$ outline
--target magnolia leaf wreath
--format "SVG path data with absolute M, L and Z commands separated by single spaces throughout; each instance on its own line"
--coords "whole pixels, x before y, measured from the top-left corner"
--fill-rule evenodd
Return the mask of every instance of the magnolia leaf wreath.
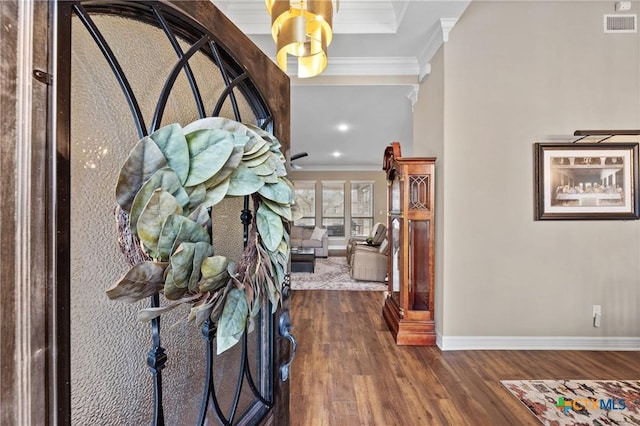
M 118 224 L 120 245 L 132 268 L 105 292 L 110 299 L 132 303 L 160 292 L 168 301 L 162 306 L 143 309 L 138 312 L 139 321 L 149 321 L 185 303 L 191 306 L 186 320 L 200 326 L 208 319 L 217 324 L 217 353 L 222 353 L 237 343 L 248 326 L 250 331 L 265 296 L 270 300 L 274 313 L 278 306 L 288 266 L 289 248 L 288 224 L 292 220 L 293 186 L 286 177 L 285 161 L 277 138 L 258 127 L 219 117 L 199 119 L 183 127 L 177 124 L 169 125 L 140 140 L 132 150 L 121 169 L 116 189 L 116 216 Z M 211 217 L 208 210 L 227 197 L 252 196 L 254 213 L 247 244 L 238 264 L 224 256 L 215 254 L 207 228 L 211 230 Z

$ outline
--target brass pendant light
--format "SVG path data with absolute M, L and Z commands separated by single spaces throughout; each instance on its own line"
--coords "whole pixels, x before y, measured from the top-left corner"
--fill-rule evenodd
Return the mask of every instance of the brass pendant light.
M 298 56 L 298 77 L 305 78 L 316 76 L 323 72 L 327 64 L 327 46 L 332 42 L 333 0 L 266 0 L 266 7 L 271 17 L 272 27 L 272 35 L 277 47 L 276 59 L 279 67 L 286 73 L 288 55 Z

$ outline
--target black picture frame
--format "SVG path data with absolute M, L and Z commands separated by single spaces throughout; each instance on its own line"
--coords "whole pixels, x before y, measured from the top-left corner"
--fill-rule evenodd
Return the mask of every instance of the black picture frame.
M 639 219 L 638 194 L 638 143 L 534 143 L 535 181 L 535 220 L 635 220 Z

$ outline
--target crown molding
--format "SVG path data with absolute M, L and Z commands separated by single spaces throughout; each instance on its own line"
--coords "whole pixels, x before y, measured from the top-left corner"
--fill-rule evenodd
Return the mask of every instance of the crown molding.
M 350 165 L 342 166 L 320 165 L 313 166 L 309 165 L 310 166 L 304 166 L 300 169 L 294 171 L 297 172 L 337 172 L 354 171 L 359 172 L 370 171 L 383 172 L 381 164 L 380 166 L 369 165 L 371 166 L 363 165 Z
M 442 33 L 440 28 L 435 27 L 429 34 L 426 40 L 425 46 L 421 53 L 418 55 L 417 59 L 420 69 L 418 77 L 421 83 L 431 72 L 431 66 L 430 61 L 443 43 Z
M 458 18 L 440 18 L 440 27 L 434 27 L 427 37 L 424 49 L 420 53 L 417 58 L 420 67 L 419 80 L 421 83 L 431 72 L 431 67 L 430 62 L 433 57 L 441 46 L 448 41 L 449 34 L 458 21 Z
M 329 57 L 328 64 L 321 76 L 417 76 L 421 70 L 415 57 Z M 291 77 L 297 76 L 297 58 L 289 56 L 287 64 L 287 74 Z
M 450 32 L 455 26 L 458 21 L 458 18 L 441 18 L 440 21 L 441 26 L 442 30 L 442 37 L 444 42 L 447 42 L 449 38 L 449 34 Z
M 322 74 L 312 78 L 299 78 L 295 76 L 290 76 L 290 82 L 291 86 L 356 86 L 360 85 L 381 86 L 411 86 L 419 82 L 416 75 L 405 76 L 382 76 L 378 75 L 364 76 L 357 75 L 339 76 L 326 76 Z
M 412 108 L 412 112 L 416 103 L 417 103 L 420 85 L 418 84 L 413 84 L 410 91 L 407 95 L 407 98 L 410 100 Z
M 334 75 L 388 76 L 397 76 L 416 75 L 420 72 L 416 57 L 330 57 L 327 67 L 324 74 L 329 76 Z

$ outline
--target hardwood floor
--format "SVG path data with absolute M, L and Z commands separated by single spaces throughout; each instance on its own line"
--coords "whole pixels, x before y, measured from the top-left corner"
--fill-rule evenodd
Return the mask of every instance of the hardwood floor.
M 291 312 L 298 348 L 291 375 L 291 426 L 319 425 L 342 426 L 366 425 L 395 426 L 450 425 L 540 425 L 521 403 L 502 387 L 500 379 L 640 379 L 640 354 L 636 352 L 546 351 L 441 351 L 436 347 L 418 347 L 396 346 L 382 318 L 382 293 L 346 291 L 293 291 Z

